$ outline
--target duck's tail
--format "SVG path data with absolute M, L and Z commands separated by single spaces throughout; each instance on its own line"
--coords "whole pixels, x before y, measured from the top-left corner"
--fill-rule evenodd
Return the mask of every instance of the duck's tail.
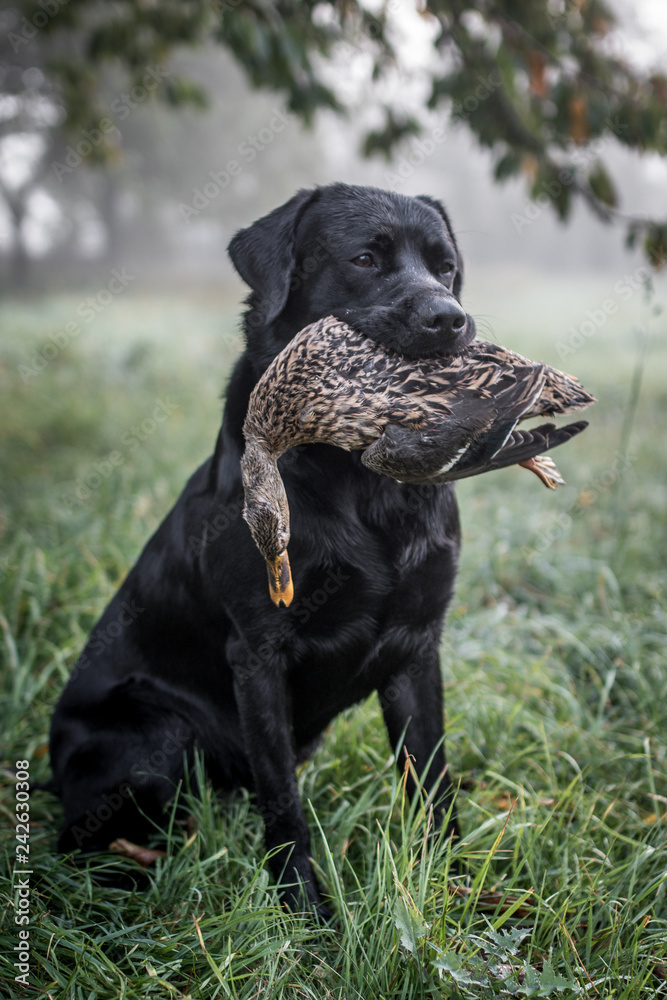
M 546 367 L 546 377 L 543 390 L 535 405 L 523 415 L 527 417 L 540 416 L 552 416 L 556 414 L 568 414 L 580 411 L 596 402 L 596 398 L 586 390 L 576 378 L 554 368 Z
M 588 427 L 588 421 L 582 420 L 559 428 L 554 423 L 547 423 L 531 429 L 515 429 L 503 447 L 495 456 L 489 468 L 500 468 L 515 464 L 519 464 L 568 441 Z
M 558 427 L 551 422 L 531 429 L 512 431 L 505 444 L 494 456 L 492 460 L 482 467 L 478 466 L 465 470 L 456 478 L 463 478 L 489 471 L 519 464 L 524 465 L 536 474 L 546 486 L 553 489 L 564 483 L 554 463 L 548 458 L 541 459 L 542 453 L 569 441 L 573 437 L 580 433 L 588 426 L 588 422 L 582 420 L 563 427 Z

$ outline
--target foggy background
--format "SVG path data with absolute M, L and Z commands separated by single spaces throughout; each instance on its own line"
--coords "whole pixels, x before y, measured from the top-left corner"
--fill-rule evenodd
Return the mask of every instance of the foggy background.
M 21 229 L 29 259 L 29 285 L 38 290 L 71 289 L 102 280 L 108 269 L 121 264 L 136 275 L 131 288 L 239 288 L 224 249 L 234 231 L 289 198 L 298 188 L 338 180 L 394 189 L 409 194 L 426 193 L 442 199 L 450 212 L 467 261 L 469 295 L 493 273 L 515 282 L 535 272 L 620 276 L 642 265 L 641 254 L 624 249 L 622 232 L 601 223 L 579 203 L 568 225 L 559 224 L 548 206 L 529 219 L 530 204 L 523 179 L 499 184 L 492 182 L 490 153 L 479 148 L 463 124 L 450 124 L 443 112 L 421 116 L 429 123 L 424 137 L 406 142 L 391 164 L 377 158 L 363 160 L 359 153 L 363 131 L 378 119 L 368 78 L 367 53 L 349 46 L 327 74 L 351 112 L 348 119 L 321 112 L 311 132 L 286 113 L 280 96 L 251 89 L 231 56 L 220 48 L 183 52 L 156 72 L 165 75 L 182 73 L 203 84 L 210 97 L 209 110 L 171 109 L 148 99 L 129 108 L 122 98 L 122 82 L 107 76 L 107 96 L 121 153 L 117 162 L 101 167 L 77 161 L 75 150 L 82 137 L 74 135 L 59 157 L 40 163 L 43 134 L 58 113 L 43 100 L 34 115 L 34 127 L 21 134 L 0 134 L 0 180 L 7 190 L 26 189 L 26 212 Z M 622 211 L 667 216 L 667 165 L 656 154 L 640 158 L 609 138 L 602 145 L 623 199 Z M 608 42 L 617 53 L 644 66 L 664 67 L 667 57 L 667 5 L 661 0 L 615 1 L 624 25 Z M 407 3 L 396 6 L 393 35 L 407 70 L 391 77 L 383 89 L 411 109 L 425 93 L 419 65 L 432 56 L 428 44 L 432 27 Z M 11 257 L 15 241 L 6 200 L 0 197 L 0 272 L 6 290 L 12 291 Z M 430 128 L 440 125 L 446 139 L 429 145 Z M 225 169 L 232 159 L 240 163 L 240 172 L 231 177 Z M 3 98 L 0 115 L 9 116 L 11 98 Z
M 616 437 L 600 460 L 612 462 L 614 446 L 627 447 L 639 383 L 662 401 L 667 363 L 667 278 L 650 271 L 641 250 L 624 247 L 624 227 L 604 225 L 577 198 L 567 225 L 558 223 L 551 208 L 530 201 L 524 179 L 493 183 L 491 154 L 478 146 L 463 123 L 452 124 L 443 112 L 424 112 L 432 25 L 406 0 L 393 0 L 393 40 L 404 68 L 382 81 L 380 96 L 418 113 L 426 125 L 422 137 L 404 141 L 391 162 L 359 155 L 364 133 L 380 124 L 377 85 L 370 80 L 372 58 L 362 47 L 343 46 L 326 73 L 349 112 L 347 118 L 320 111 L 311 131 L 287 113 L 279 95 L 252 89 L 231 56 L 220 47 L 181 51 L 165 66 L 150 67 L 154 75 L 187 75 L 206 88 L 210 109 L 172 108 L 153 100 L 128 101 L 125 81 L 108 71 L 102 85 L 119 152 L 111 164 L 88 164 L 76 151 L 86 136 L 63 138 L 57 153 L 45 157 L 46 136 L 58 121 L 58 107 L 38 96 L 41 70 L 35 66 L 24 73 L 29 98 L 24 132 L 11 127 L 12 98 L 0 98 L 0 192 L 20 193 L 25 213 L 20 229 L 27 260 L 17 261 L 17 239 L 6 197 L 0 197 L 0 273 L 5 305 L 0 311 L 2 424 L 7 460 L 7 517 L 44 530 L 38 492 L 53 494 L 47 524 L 93 514 L 103 491 L 93 492 L 81 507 L 63 500 L 126 433 L 126 405 L 149 411 L 153 404 L 139 393 L 140 379 L 155 379 L 180 404 L 162 437 L 158 433 L 125 458 L 138 474 L 148 459 L 164 463 L 147 502 L 151 526 L 175 498 L 185 473 L 210 454 L 220 422 L 220 393 L 242 344 L 240 318 L 247 289 L 227 259 L 226 246 L 234 232 L 290 198 L 297 189 L 339 180 L 441 198 L 452 219 L 465 261 L 463 304 L 476 319 L 479 335 L 573 373 L 612 410 Z M 619 192 L 621 212 L 667 219 L 667 162 L 654 154 L 639 157 L 608 136 L 580 152 L 592 160 L 601 151 Z M 646 68 L 663 68 L 667 59 L 667 5 L 661 0 L 615 1 L 623 22 L 606 40 L 615 53 Z M 592 457 L 596 443 L 584 434 L 564 455 Z M 646 410 L 643 435 L 663 433 Z M 125 466 L 108 487 L 122 494 Z M 180 455 L 175 434 L 183 426 Z M 65 332 L 73 321 L 77 336 Z
M 590 427 L 554 455 L 566 484 L 553 493 L 516 466 L 457 483 L 463 539 L 459 576 L 442 644 L 449 755 L 471 853 L 462 857 L 472 890 L 460 897 L 411 836 L 400 818 L 379 704 L 374 696 L 343 715 L 298 779 L 321 823 L 312 849 L 320 870 L 337 873 L 346 894 L 344 936 L 321 942 L 323 962 L 312 964 L 313 933 L 278 920 L 264 873 L 259 820 L 247 795 L 223 804 L 207 794 L 197 830 L 172 849 L 147 895 L 99 885 L 54 850 L 60 806 L 37 789 L 31 804 L 34 929 L 33 963 L 43 995 L 107 995 L 112 978 L 138 995 L 211 995 L 217 968 L 245 1000 L 272 982 L 268 996 L 422 996 L 430 935 L 439 955 L 451 930 L 456 962 L 484 954 L 487 931 L 513 932 L 531 933 L 522 947 L 529 961 L 582 983 L 567 995 L 584 995 L 593 982 L 635 1000 L 665 986 L 667 742 L 667 465 L 667 277 L 623 245 L 627 224 L 603 226 L 576 196 L 568 225 L 529 199 L 524 179 L 493 183 L 491 154 L 477 147 L 465 126 L 423 111 L 432 26 L 411 0 L 389 0 L 404 71 L 373 85 L 371 53 L 344 45 L 326 73 L 349 112 L 347 119 L 319 112 L 312 132 L 287 116 L 280 96 L 250 89 L 241 70 L 221 47 L 183 51 L 154 74 L 187 74 L 209 91 L 210 109 L 172 108 L 149 98 L 128 104 L 125 79 L 106 68 L 102 86 L 118 154 L 106 165 L 81 162 L 82 134 L 56 138 L 54 154 L 44 155 L 60 115 L 37 65 L 24 70 L 25 100 L 17 128 L 17 99 L 0 93 L 0 710 L 3 761 L 32 760 L 32 780 L 47 780 L 50 714 L 101 612 L 197 467 L 214 449 L 230 370 L 243 347 L 240 318 L 247 289 L 225 256 L 229 237 L 303 188 L 338 180 L 442 198 L 452 219 L 466 265 L 462 301 L 487 339 L 573 374 L 599 401 L 584 413 Z M 605 130 L 603 148 L 577 147 L 585 158 L 600 152 L 619 192 L 621 212 L 667 221 L 667 158 L 631 154 Z M 667 0 L 614 0 L 623 24 L 603 40 L 616 54 L 647 69 L 667 66 Z M 377 96 L 422 118 L 424 134 L 404 142 L 391 163 L 359 156 L 363 136 L 382 122 Z M 426 903 L 414 955 L 401 946 L 396 913 L 409 914 L 407 890 Z M 15 857 L 16 828 L 6 823 L 8 872 Z M 13 955 L 16 927 L 6 920 L 4 955 Z M 377 825 L 391 848 L 380 872 Z M 0 54 L 8 10 L 0 1 Z M 143 0 L 137 8 L 154 10 L 160 0 Z

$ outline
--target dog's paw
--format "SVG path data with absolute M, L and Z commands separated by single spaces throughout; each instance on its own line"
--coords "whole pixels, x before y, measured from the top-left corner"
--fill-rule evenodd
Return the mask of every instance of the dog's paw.
M 323 926 L 336 927 L 336 919 L 334 914 L 325 903 L 320 903 L 312 911 L 318 925 Z
M 301 913 L 313 918 L 318 925 L 322 926 L 334 924 L 334 915 L 323 899 L 319 885 L 313 876 L 307 880 L 303 879 L 297 883 L 280 887 L 280 894 L 283 905 L 294 913 Z

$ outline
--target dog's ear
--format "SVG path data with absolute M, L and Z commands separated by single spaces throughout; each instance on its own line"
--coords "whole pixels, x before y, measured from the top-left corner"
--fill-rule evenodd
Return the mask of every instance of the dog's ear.
M 427 195 L 421 195 L 416 198 L 435 210 L 441 216 L 445 223 L 451 241 L 456 253 L 457 261 L 457 271 L 453 286 L 453 293 L 459 301 L 462 287 L 463 275 L 463 265 L 462 256 L 458 247 L 451 222 L 447 213 L 441 202 Z
M 228 245 L 228 253 L 239 275 L 261 299 L 261 308 L 264 321 L 268 323 L 277 317 L 285 306 L 290 288 L 290 280 L 295 261 L 295 238 L 298 222 L 305 208 L 315 197 L 318 191 L 302 189 L 286 203 L 258 220 L 250 226 L 237 232 Z

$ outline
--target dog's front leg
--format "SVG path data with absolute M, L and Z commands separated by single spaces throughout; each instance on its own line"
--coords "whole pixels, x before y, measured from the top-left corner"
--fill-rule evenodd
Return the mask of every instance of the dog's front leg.
M 407 755 L 411 758 L 415 773 L 422 778 L 425 791 L 433 795 L 435 824 L 439 828 L 447 818 L 447 835 L 458 839 L 459 833 L 453 802 L 453 789 L 446 762 L 444 746 L 442 684 L 437 645 L 430 645 L 403 667 L 393 672 L 378 689 L 380 702 L 391 745 L 396 749 L 403 739 L 403 751 L 397 758 L 397 766 L 402 772 Z M 410 773 L 407 780 L 409 794 L 414 795 L 416 791 L 415 783 Z
M 283 654 L 274 653 L 268 658 L 264 658 L 256 669 L 249 669 L 245 666 L 234 666 L 234 685 L 244 744 L 253 778 L 258 807 L 264 821 L 267 849 L 273 852 L 269 863 L 280 889 L 283 900 L 292 910 L 299 911 L 308 906 L 314 908 L 319 919 L 326 921 L 332 916 L 323 902 L 310 860 L 310 834 L 299 796 L 295 772 L 295 758 L 288 693 L 286 683 L 287 665 Z M 255 657 L 246 657 L 246 662 L 257 661 Z

